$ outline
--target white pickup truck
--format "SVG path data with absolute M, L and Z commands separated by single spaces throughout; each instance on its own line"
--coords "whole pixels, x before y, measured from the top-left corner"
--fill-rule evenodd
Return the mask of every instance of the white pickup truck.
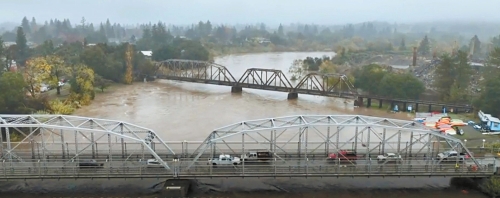
M 439 153 L 438 155 L 438 159 L 444 161 L 464 161 L 467 157 L 468 156 L 464 153 L 460 153 L 456 151 L 445 151 L 447 152 Z
M 377 160 L 380 161 L 391 161 L 402 160 L 401 155 L 398 155 L 394 153 L 385 153 L 387 154 L 377 156 Z
M 229 155 L 220 155 L 218 158 L 216 157 L 208 160 L 208 165 L 210 165 L 210 164 L 215 166 L 216 165 L 238 165 L 241 163 L 241 159 L 237 157 L 233 157 Z

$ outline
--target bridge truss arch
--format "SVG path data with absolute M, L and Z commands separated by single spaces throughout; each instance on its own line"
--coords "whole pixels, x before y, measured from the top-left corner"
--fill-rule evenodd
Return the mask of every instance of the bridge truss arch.
M 163 78 L 173 80 L 177 80 L 202 83 L 213 84 L 232 85 L 238 82 L 225 66 L 217 64 L 212 62 L 192 60 L 172 59 L 168 60 L 162 61 L 156 64 L 156 74 L 157 78 Z
M 165 169 L 170 170 L 169 165 L 154 151 L 158 149 L 168 150 L 172 155 L 175 155 L 174 151 L 151 129 L 120 121 L 76 116 L 60 115 L 0 115 L 0 129 L 2 136 L 0 136 L 0 160 L 4 163 L 9 163 L 15 166 L 29 166 L 34 162 L 39 162 L 49 164 L 56 164 L 53 166 L 66 166 L 71 165 L 78 166 L 78 163 L 89 160 L 93 160 L 97 163 L 105 162 L 109 164 L 116 163 L 122 165 L 134 166 L 142 163 L 135 160 L 136 156 L 140 156 L 144 159 L 151 156 L 157 160 Z
M 235 123 L 221 128 L 215 129 L 193 153 L 193 162 L 186 168 L 189 169 L 199 163 L 206 163 L 205 157 L 224 155 L 232 155 L 237 157 L 250 151 L 258 151 L 271 152 L 275 163 L 301 164 L 305 167 L 304 163 L 312 163 L 326 160 L 330 154 L 346 150 L 352 150 L 358 154 L 358 159 L 367 162 L 376 160 L 378 155 L 393 153 L 401 155 L 405 159 L 413 159 L 420 165 L 435 164 L 438 153 L 451 150 L 467 153 L 471 157 L 467 159 L 468 163 L 479 166 L 480 164 L 459 139 L 428 128 L 419 122 L 358 115 L 299 115 L 252 120 Z
M 320 95 L 329 96 L 345 97 L 350 98 L 357 99 L 359 94 L 353 84 L 349 79 L 347 75 L 343 74 L 333 73 L 322 73 L 312 72 L 304 76 L 294 88 L 294 92 L 299 93 L 308 93 L 312 91 L 316 91 L 320 92 Z

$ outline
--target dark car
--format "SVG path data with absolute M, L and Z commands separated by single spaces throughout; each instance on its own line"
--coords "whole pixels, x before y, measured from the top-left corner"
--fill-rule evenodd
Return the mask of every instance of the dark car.
M 102 163 L 98 163 L 96 160 L 92 159 L 83 159 L 85 160 L 80 160 L 78 166 L 81 168 L 102 168 L 104 164 Z

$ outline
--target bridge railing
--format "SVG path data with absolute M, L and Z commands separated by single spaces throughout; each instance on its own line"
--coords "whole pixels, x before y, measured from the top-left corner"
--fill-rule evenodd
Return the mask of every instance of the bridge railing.
M 8 166 L 5 164 L 0 165 L 0 176 L 6 178 L 53 177 L 160 177 L 172 177 L 174 174 L 183 177 L 202 177 L 207 176 L 250 177 L 281 176 L 292 177 L 315 176 L 367 176 L 371 175 L 392 176 L 390 175 L 403 176 L 437 175 L 444 176 L 483 176 L 492 175 L 496 170 L 494 165 L 484 165 L 484 167 L 475 168 L 462 164 L 457 168 L 455 163 L 440 164 L 436 163 L 421 164 L 415 163 L 385 163 L 381 164 L 367 163 L 356 164 L 342 163 L 322 163 L 311 161 L 305 161 L 287 164 L 280 163 L 276 161 L 272 161 L 265 163 L 252 163 L 248 162 L 238 165 L 221 165 L 215 166 L 204 163 L 200 163 L 189 169 L 186 169 L 186 161 L 180 161 L 175 162 L 169 161 L 174 171 L 156 167 L 152 168 L 145 165 L 137 164 L 121 164 L 112 165 L 106 164 L 102 167 L 83 167 L 59 165 L 56 163 L 37 163 L 32 166 Z

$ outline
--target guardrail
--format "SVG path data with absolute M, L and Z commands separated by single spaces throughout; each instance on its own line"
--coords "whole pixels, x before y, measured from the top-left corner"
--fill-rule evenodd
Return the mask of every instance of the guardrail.
M 168 162 L 171 168 L 170 170 L 160 167 L 148 167 L 144 162 L 134 161 L 108 161 L 101 167 L 79 167 L 77 162 L 64 162 L 60 161 L 48 162 L 41 161 L 33 162 L 0 162 L 0 179 L 31 178 L 148 178 L 160 178 L 183 177 L 187 178 L 206 177 L 328 177 L 397 176 L 452 176 L 482 177 L 492 175 L 496 172 L 495 160 L 480 159 L 484 164 L 480 167 L 475 167 L 466 161 L 459 163 L 451 161 L 447 163 L 434 160 L 403 160 L 399 162 L 386 162 L 374 160 L 342 161 L 338 164 L 334 161 L 322 160 L 292 159 L 285 161 L 272 160 L 261 162 L 245 162 L 238 165 L 207 165 L 208 159 L 201 159 L 188 169 L 188 165 L 193 163 L 192 159 L 181 159 L 177 161 L 173 160 Z

